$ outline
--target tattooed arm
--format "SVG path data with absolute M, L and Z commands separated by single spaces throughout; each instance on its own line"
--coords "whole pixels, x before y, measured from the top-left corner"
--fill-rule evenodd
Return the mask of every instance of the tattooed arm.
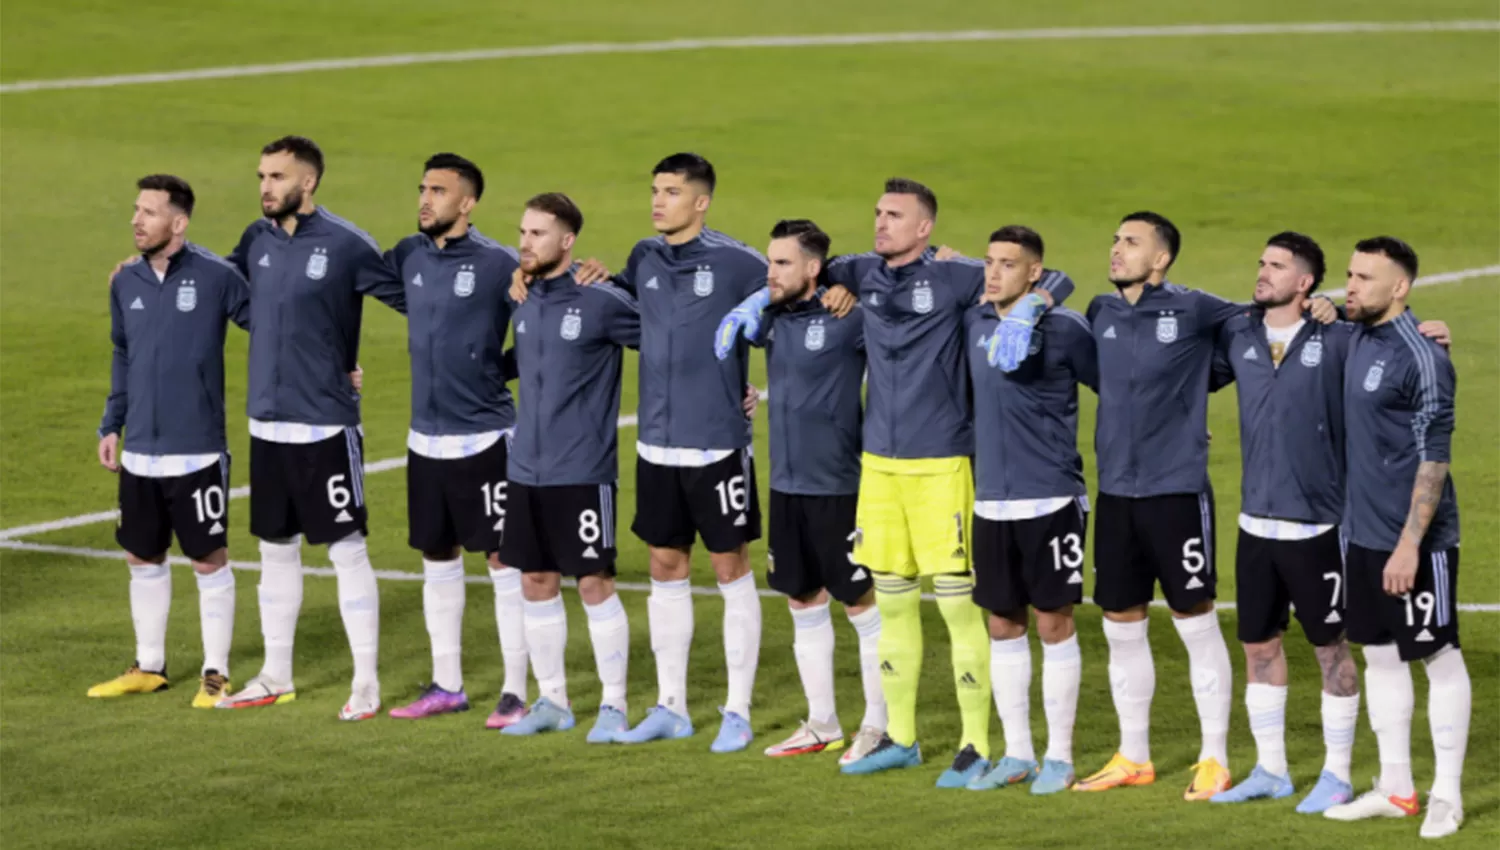
M 1384 570 L 1383 582 L 1385 591 L 1394 597 L 1409 593 L 1415 583 L 1420 548 L 1444 494 L 1450 468 L 1456 377 L 1451 361 L 1433 345 L 1430 358 L 1420 361 L 1412 374 L 1410 390 L 1417 412 L 1412 416 L 1411 429 L 1419 460 L 1407 518 L 1399 541 Z
M 1419 548 L 1442 497 L 1449 470 L 1449 462 L 1422 461 L 1418 468 L 1408 515 L 1401 538 L 1384 571 L 1384 589 L 1389 595 L 1400 596 L 1410 591 L 1414 585 L 1419 559 Z

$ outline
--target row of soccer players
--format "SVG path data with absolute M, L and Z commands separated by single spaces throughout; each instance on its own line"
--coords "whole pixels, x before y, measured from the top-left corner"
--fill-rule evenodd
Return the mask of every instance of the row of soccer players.
M 423 174 L 421 232 L 382 257 L 371 240 L 311 201 L 323 164 L 315 145 L 293 136 L 266 147 L 261 163 L 263 213 L 225 263 L 183 243 L 183 185 L 144 180 L 136 236 L 145 258 L 115 276 L 117 374 L 100 457 L 112 466 L 118 433 L 163 435 L 142 395 L 181 391 L 160 361 L 136 374 L 145 303 L 128 286 L 192 320 L 201 283 L 166 278 L 188 261 L 223 284 L 216 327 L 193 362 L 220 376 L 200 400 L 219 453 L 168 440 L 123 453 L 121 543 L 133 555 L 132 605 L 164 631 L 163 554 L 172 529 L 200 566 L 207 661 L 202 704 L 242 707 L 292 699 L 290 651 L 300 597 L 298 533 L 330 546 L 357 671 L 345 718 L 370 717 L 379 705 L 374 669 L 378 603 L 364 545 L 356 398 L 345 372 L 354 362 L 361 294 L 410 310 L 413 394 L 409 495 L 412 546 L 423 551 L 435 686 L 396 716 L 424 716 L 468 707 L 457 662 L 463 588 L 459 546 L 490 553 L 508 682 L 491 723 L 515 735 L 573 725 L 562 668 L 560 573 L 579 576 L 605 697 L 590 740 L 638 741 L 691 734 L 684 697 L 693 612 L 686 582 L 690 544 L 702 536 L 724 593 L 729 693 L 715 751 L 745 747 L 761 617 L 744 547 L 760 530 L 741 389 L 747 360 L 738 331 L 767 346 L 772 386 L 771 584 L 791 596 L 810 720 L 773 754 L 813 751 L 844 743 L 833 708 L 828 592 L 845 602 L 860 636 L 868 711 L 842 769 L 855 774 L 919 763 L 914 716 L 920 641 L 917 575 L 931 574 L 952 638 L 965 744 L 939 785 L 987 787 L 1032 780 L 1032 790 L 1097 789 L 1152 781 L 1146 733 L 1153 678 L 1143 613 L 1159 577 L 1190 652 L 1206 747 L 1188 797 L 1205 798 L 1227 789 L 1228 657 L 1213 610 L 1213 542 L 1203 409 L 1210 382 L 1249 381 L 1245 362 L 1267 360 L 1261 395 L 1276 392 L 1281 357 L 1291 345 L 1325 396 L 1307 440 L 1334 447 L 1321 462 L 1332 505 L 1245 516 L 1241 573 L 1261 596 L 1248 648 L 1268 679 L 1246 695 L 1257 706 L 1284 704 L 1284 663 L 1276 670 L 1287 598 L 1309 598 L 1305 561 L 1328 573 L 1328 525 L 1377 526 L 1368 516 L 1343 518 L 1341 382 L 1350 342 L 1380 337 L 1342 325 L 1295 327 L 1322 267 L 1312 241 L 1285 234 L 1268 247 L 1262 279 L 1291 330 L 1213 297 L 1162 282 L 1178 248 L 1176 229 L 1159 215 L 1131 215 L 1120 225 L 1110 269 L 1120 292 L 1096 299 L 1087 317 L 1045 306 L 1072 291 L 1067 276 L 1041 268 L 1042 240 L 1024 227 L 996 232 L 984 266 L 928 250 L 937 201 L 920 183 L 891 181 L 876 210 L 876 253 L 825 262 L 828 238 L 808 222 L 782 222 L 773 235 L 769 259 L 703 226 L 713 189 L 712 167 L 695 155 L 670 156 L 654 170 L 653 222 L 660 235 L 639 243 L 614 285 L 575 287 L 602 272 L 591 262 L 574 275 L 571 251 L 583 217 L 563 195 L 539 196 L 527 205 L 519 257 L 468 227 L 484 184 L 477 167 L 455 156 L 434 157 Z M 222 343 L 224 316 L 251 324 L 252 530 L 262 541 L 261 609 L 268 664 L 240 695 L 215 700 L 227 666 L 227 630 L 209 645 L 210 597 L 234 593 L 213 563 L 223 563 Z M 1080 662 L 1070 614 L 1081 584 L 1084 497 L 1074 432 L 1078 381 L 1101 392 L 1098 566 L 1122 751 L 1101 773 L 1074 784 L 1069 746 Z M 636 532 L 651 546 L 651 630 L 661 692 L 657 706 L 632 730 L 624 721 L 624 667 L 629 629 L 613 590 L 614 430 L 621 345 L 642 348 Z M 1456 534 L 1444 457 L 1438 499 L 1421 499 L 1422 589 L 1389 587 L 1450 631 Z M 1416 257 L 1399 241 L 1361 243 L 1351 270 L 1351 309 L 1360 309 L 1358 276 L 1372 280 L 1368 322 L 1395 330 L 1413 322 L 1400 310 Z M 1346 770 L 1357 698 L 1347 649 L 1337 634 L 1324 656 L 1332 711 L 1330 769 L 1303 807 L 1328 807 L 1352 795 Z M 1447 670 L 1464 671 L 1455 635 L 1392 631 L 1391 605 L 1361 604 L 1371 661 L 1422 656 L 1406 643 L 1437 643 Z M 1038 608 L 1051 739 L 1042 765 L 1032 755 L 1025 713 L 1030 661 L 1024 642 L 1028 605 Z M 1253 712 L 1266 732 L 1261 765 L 1239 796 L 1290 794 L 1273 706 Z M 1413 381 L 1452 367 L 1411 343 L 1399 381 L 1384 360 L 1370 374 L 1437 399 L 1442 393 Z M 160 641 L 144 640 L 131 674 L 97 688 L 101 695 L 162 686 Z M 1446 452 L 1445 421 L 1431 399 L 1405 417 L 1426 453 Z M 1300 547 L 1252 532 L 1256 518 L 1321 528 Z M 1266 353 L 1209 361 L 1237 320 Z M 988 761 L 989 674 L 1008 738 L 1005 758 Z M 1357 814 L 1411 795 L 1409 771 L 1362 798 Z M 1439 750 L 1444 822 L 1457 826 L 1457 772 Z M 514 414 L 503 382 L 518 372 L 527 403 L 508 446 Z M 1270 455 L 1289 451 L 1276 423 L 1253 427 Z M 1365 532 L 1369 564 L 1407 548 Z M 524 710 L 527 651 L 543 697 Z M 871 392 L 860 429 L 859 378 L 868 365 Z M 254 298 L 234 289 L 230 266 L 249 275 Z M 1369 596 L 1368 563 L 1346 591 Z M 515 327 L 516 357 L 501 354 L 507 323 Z M 993 614 L 988 639 L 971 595 Z M 518 280 L 508 301 L 502 289 L 519 262 Z M 1359 506 L 1383 522 L 1387 505 Z M 837 285 L 815 299 L 820 276 Z

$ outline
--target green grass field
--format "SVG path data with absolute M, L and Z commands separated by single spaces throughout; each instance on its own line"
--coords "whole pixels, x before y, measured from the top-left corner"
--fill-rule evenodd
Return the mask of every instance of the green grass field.
M 317 138 L 330 158 L 320 200 L 389 245 L 413 229 L 420 161 L 437 150 L 457 150 L 484 165 L 489 186 L 475 221 L 490 235 L 509 241 L 524 198 L 553 188 L 571 193 L 589 218 L 580 249 L 616 266 L 648 228 L 646 174 L 660 156 L 684 148 L 710 156 L 721 174 L 712 225 L 757 246 L 778 217 L 815 217 L 845 252 L 869 248 L 871 207 L 884 178 L 898 173 L 928 182 L 941 198 L 940 239 L 973 255 L 995 226 L 1024 221 L 1045 234 L 1050 262 L 1077 280 L 1076 308 L 1104 289 L 1108 238 L 1122 213 L 1149 207 L 1175 218 L 1185 237 L 1174 280 L 1247 299 L 1263 239 L 1290 227 L 1319 237 L 1338 271 L 1355 239 L 1389 231 L 1415 244 L 1427 275 L 1493 265 L 1500 253 L 1500 36 L 1493 31 L 1040 40 L 592 55 L 408 66 L 0 95 L 0 529 L 111 509 L 116 480 L 96 466 L 94 432 L 108 384 L 107 270 L 127 253 L 134 179 L 153 170 L 181 173 L 199 192 L 193 239 L 223 253 L 257 211 L 254 172 L 259 146 L 289 131 Z M 707 753 L 723 683 L 717 595 L 700 597 L 690 698 L 696 738 L 642 749 L 585 747 L 582 732 L 522 741 L 484 733 L 481 712 L 418 723 L 336 723 L 351 670 L 331 579 L 309 576 L 298 639 L 298 702 L 264 712 L 190 712 L 198 654 L 196 590 L 180 568 L 168 650 L 176 687 L 163 695 L 104 703 L 84 699 L 85 688 L 129 663 L 133 643 L 121 560 L 0 547 L 0 839 L 6 847 L 388 846 L 427 841 L 453 846 L 611 847 L 1276 846 L 1410 847 L 1417 823 L 1340 824 L 1293 814 L 1293 801 L 1227 808 L 1181 802 L 1199 740 L 1183 651 L 1163 612 L 1156 616 L 1155 786 L 1100 795 L 945 794 L 930 787 L 958 740 L 944 630 L 930 606 L 920 726 L 928 767 L 862 780 L 837 776 L 832 756 L 782 761 Z M 1498 19 L 1495 2 L 1307 0 L 1011 3 L 763 0 L 758 3 L 579 2 L 560 7 L 461 1 L 426 8 L 389 0 L 351 4 L 314 0 L 290 6 L 13 0 L 0 9 L 0 82 L 498 46 L 756 35 L 1230 23 Z M 1494 275 L 1418 290 L 1415 309 L 1452 325 L 1460 392 L 1454 470 L 1464 518 L 1462 603 L 1500 603 L 1500 288 Z M 1464 642 L 1476 693 L 1462 831 L 1449 846 L 1493 846 L 1500 835 L 1500 613 L 1464 613 Z M 404 455 L 408 384 L 403 321 L 371 303 L 363 332 L 366 446 L 370 460 Z M 417 580 L 382 583 L 382 680 L 388 706 L 407 700 L 431 672 Z M 753 726 L 763 747 L 804 712 L 785 606 L 769 598 Z M 1080 614 L 1085 666 L 1075 750 L 1080 773 L 1104 763 L 1117 743 L 1098 613 Z M 1315 661 L 1293 626 L 1288 746 L 1298 791 L 1311 786 L 1322 760 Z M 421 560 L 405 547 L 405 477 L 398 471 L 368 478 L 375 567 L 418 574 Z M 470 585 L 465 641 L 469 695 L 481 704 L 497 696 L 500 663 L 488 586 Z M 1210 409 L 1220 539 L 1231 540 L 1239 500 L 1234 400 L 1225 394 Z M 598 694 L 583 614 L 571 595 L 570 689 L 581 716 L 592 716 Z M 655 692 L 643 594 L 630 592 L 632 720 Z M 626 531 L 633 505 L 633 430 L 622 433 L 621 579 L 646 580 L 646 551 Z M 234 678 L 252 675 L 261 657 L 253 574 L 240 575 Z M 230 442 L 245 484 L 244 335 L 232 335 L 229 356 Z M 852 729 L 861 706 L 853 630 L 839 629 L 841 714 Z M 24 542 L 113 551 L 112 526 L 107 521 L 24 537 Z M 1241 776 L 1253 763 L 1238 657 L 1231 767 Z M 1432 779 L 1422 674 L 1412 746 L 1419 788 Z M 244 500 L 232 503 L 231 557 L 257 560 Z M 1355 784 L 1377 772 L 1374 739 L 1362 719 L 1356 748 Z M 1233 556 L 1220 545 L 1221 585 L 1232 598 Z M 1092 397 L 1086 398 L 1082 443 L 1092 441 Z

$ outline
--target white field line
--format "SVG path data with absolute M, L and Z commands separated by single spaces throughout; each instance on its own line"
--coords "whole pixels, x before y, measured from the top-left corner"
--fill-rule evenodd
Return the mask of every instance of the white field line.
M 0 549 L 46 553 L 124 562 L 122 552 L 92 548 L 50 545 L 0 539 Z M 422 582 L 425 578 L 423 573 L 391 570 L 374 570 L 377 579 L 387 581 Z M 1462 612 L 1483 613 L 1500 613 L 1500 603 L 1460 603 L 1457 609 Z M 617 589 L 629 592 L 648 592 L 652 589 L 649 583 L 616 582 Z M 228 564 L 237 571 L 260 572 L 261 563 L 232 560 Z M 303 566 L 303 573 L 323 577 L 335 577 L 335 570 L 330 567 Z M 718 597 L 721 593 L 716 587 L 695 586 L 690 589 L 694 595 Z M 491 585 L 491 579 L 487 576 L 467 575 L 465 579 L 466 583 L 476 585 Z M 762 598 L 782 598 L 783 594 L 769 588 L 761 587 L 757 592 Z M 191 567 L 191 561 L 183 556 L 169 556 L 169 563 L 182 567 Z M 1216 607 L 1223 610 L 1235 610 L 1236 604 L 1232 601 L 1218 601 Z M 1166 607 L 1164 600 L 1153 600 L 1152 607 Z M 925 601 L 936 601 L 935 594 L 922 594 Z M 564 578 L 564 586 L 575 586 L 575 581 Z M 1092 604 L 1091 598 L 1085 597 L 1084 604 Z
M 114 521 L 118 518 L 118 510 L 112 510 L 73 516 L 45 522 L 26 525 L 0 530 L 0 542 L 69 528 Z M 1413 285 L 1420 287 L 1444 284 L 1485 277 L 1500 276 L 1500 264 L 1436 274 L 1420 278 Z M 367 475 L 406 467 L 407 459 L 404 455 L 368 463 L 364 469 Z M 637 415 L 621 415 L 616 423 L 620 429 L 634 427 L 637 423 Z M 249 486 L 240 486 L 229 490 L 229 499 L 240 499 L 249 495 Z M 1345 293 L 1344 289 L 1328 291 L 1328 297 L 1342 297 Z M 764 391 L 760 391 L 763 400 L 768 396 Z
M 111 87 L 389 67 L 585 55 L 639 54 L 736 49 L 842 47 L 875 45 L 1156 38 L 1462 32 L 1500 32 L 1500 20 L 1453 20 L 1449 21 L 1284 23 L 1057 28 L 695 38 L 639 42 L 605 42 L 560 44 L 338 58 L 89 77 L 22 81 L 0 84 L 0 94 L 54 90 Z

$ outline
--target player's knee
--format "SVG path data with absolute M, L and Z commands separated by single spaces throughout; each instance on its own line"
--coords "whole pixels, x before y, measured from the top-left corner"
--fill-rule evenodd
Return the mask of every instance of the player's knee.
M 545 601 L 553 598 L 559 594 L 561 577 L 559 573 L 551 572 L 527 572 L 522 574 L 522 588 L 524 598 L 529 601 Z
M 1274 660 L 1280 657 L 1283 652 L 1282 637 L 1278 634 L 1266 640 L 1257 642 L 1246 642 L 1243 647 L 1248 662 L 1265 662 Z
M 200 575 L 209 575 L 227 567 L 228 560 L 226 548 L 221 547 L 205 556 L 193 559 L 192 565 L 196 573 Z
M 1172 614 L 1174 618 L 1182 619 L 1199 616 L 1210 613 L 1215 610 L 1214 600 L 1210 599 L 1206 599 L 1191 606 L 1184 610 L 1179 610 L 1173 609 Z
M 145 557 L 139 556 L 133 553 L 127 552 L 126 557 L 127 564 L 131 567 L 158 566 L 164 565 L 166 560 L 166 553 L 164 552 L 153 557 Z
M 829 603 L 829 596 L 825 589 L 819 588 L 818 590 L 808 593 L 788 597 L 788 606 L 793 610 L 823 605 Z
M 737 551 L 725 553 L 711 553 L 710 560 L 717 579 L 720 584 L 726 584 L 739 579 L 750 572 L 747 546 L 742 545 Z
M 988 618 L 988 631 L 992 640 L 1011 640 L 1023 637 L 1027 634 L 1027 613 L 1023 610 L 1018 612 L 1011 612 L 1000 614 L 991 613 Z
M 300 537 L 294 536 L 290 538 L 278 539 L 262 539 L 259 544 L 260 555 L 264 566 L 273 568 L 282 567 L 294 567 L 301 564 L 301 542 Z
M 600 605 L 615 595 L 615 580 L 607 575 L 596 574 L 581 577 L 578 582 L 578 588 L 580 597 L 585 604 L 592 606 Z
M 1070 605 L 1053 611 L 1036 610 L 1036 627 L 1039 638 L 1046 644 L 1055 644 L 1066 640 L 1075 634 L 1076 628 Z
M 462 557 L 462 551 L 459 546 L 455 546 L 450 549 L 444 549 L 428 551 L 423 551 L 422 556 L 425 560 L 432 561 L 449 561 Z M 491 564 L 498 564 L 498 558 L 497 554 Z
M 651 579 L 658 581 L 675 581 L 688 579 L 690 571 L 690 550 L 665 547 L 651 547 L 649 561 Z
M 1131 623 L 1145 621 L 1148 616 L 1148 609 L 1146 605 L 1138 605 L 1116 611 L 1102 611 L 1104 621 L 1119 623 Z

